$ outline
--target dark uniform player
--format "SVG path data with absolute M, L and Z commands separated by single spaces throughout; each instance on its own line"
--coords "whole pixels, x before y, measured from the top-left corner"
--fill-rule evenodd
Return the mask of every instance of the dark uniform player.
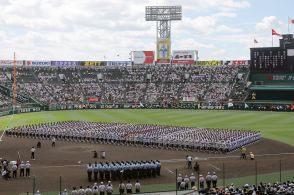
M 119 192 L 121 194 L 119 195 L 124 194 L 125 188 L 125 184 L 121 181 L 118 188 L 119 188 Z
M 243 146 L 241 149 L 241 157 L 239 158 L 243 159 L 246 159 L 246 148 Z
M 215 172 L 214 171 L 212 177 L 211 175 L 212 180 L 212 184 L 213 188 L 216 188 L 217 186 L 217 176 Z
M 211 177 L 210 172 L 208 172 L 205 179 L 206 180 L 207 188 L 210 189 L 211 187 L 212 178 Z
M 87 169 L 88 181 L 91 182 L 92 178 L 92 176 L 93 168 L 91 163 L 89 163 L 87 167 Z
M 35 160 L 35 153 L 36 149 L 33 147 L 35 146 L 33 146 L 30 151 L 31 151 L 31 159 L 34 160 Z
M 55 147 L 56 142 L 56 138 L 53 136 L 51 140 L 52 142 L 52 147 Z
M 17 176 L 17 170 L 18 168 L 16 164 L 13 164 L 12 168 L 13 174 L 13 178 L 16 178 Z
M 25 165 L 23 161 L 22 160 L 19 166 L 20 170 L 20 177 L 23 177 L 24 175 Z
M 192 172 L 190 178 L 191 184 L 191 188 L 193 188 L 194 187 L 196 182 L 196 178 L 194 174 Z
M 126 183 L 126 188 L 127 194 L 132 194 L 132 185 L 129 180 L 127 184 Z
M 192 158 L 189 154 L 186 159 L 187 161 L 188 169 L 192 169 Z
M 93 158 L 97 158 L 98 156 L 98 154 L 96 150 L 94 151 L 93 152 Z
M 200 184 L 199 188 L 201 189 L 204 189 L 204 185 L 205 179 L 202 175 L 199 175 L 199 186 Z
M 195 172 L 199 172 L 200 166 L 198 162 L 196 161 L 194 165 L 194 168 Z
M 26 164 L 25 163 L 26 177 L 30 177 L 30 171 L 31 165 L 28 160 Z
M 41 142 L 39 141 L 37 144 L 37 148 L 39 148 L 40 150 L 41 146 Z
M 92 168 L 93 168 L 94 176 L 94 180 L 97 181 L 98 181 L 98 166 L 97 162 L 95 162 Z

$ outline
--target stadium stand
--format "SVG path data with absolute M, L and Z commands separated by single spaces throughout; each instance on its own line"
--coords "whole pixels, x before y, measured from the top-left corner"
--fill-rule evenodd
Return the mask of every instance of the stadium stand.
M 195 66 L 187 65 L 183 66 L 161 65 L 142 65 L 140 66 L 118 67 L 97 67 L 93 68 L 83 67 L 43 67 L 23 66 L 17 67 L 17 93 L 32 98 L 34 102 L 38 102 L 46 105 L 61 104 L 80 103 L 92 97 L 99 97 L 99 100 L 112 103 L 131 102 L 147 102 L 152 103 L 162 101 L 181 101 L 186 97 L 210 103 L 224 101 L 228 100 L 236 81 L 236 76 L 240 68 L 245 68 L 242 66 Z M 1 73 L 0 77 L 2 86 L 11 89 L 12 83 L 13 67 L 1 67 Z M 240 91 L 242 87 L 238 86 Z

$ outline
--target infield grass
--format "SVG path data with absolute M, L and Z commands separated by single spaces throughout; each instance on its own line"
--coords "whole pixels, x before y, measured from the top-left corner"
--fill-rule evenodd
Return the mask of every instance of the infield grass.
M 136 110 L 132 109 L 109 109 L 107 110 L 79 110 L 59 111 L 39 112 L 13 115 L 5 116 L 0 118 L 0 131 L 11 127 L 30 124 L 46 123 L 48 122 L 74 120 L 85 121 L 108 122 L 130 123 L 137 124 L 152 124 L 177 126 L 198 127 L 235 129 L 239 130 L 244 129 L 261 131 L 263 137 L 279 141 L 294 146 L 294 113 L 286 112 L 274 112 L 252 111 L 235 111 L 213 110 L 180 110 L 140 109 Z

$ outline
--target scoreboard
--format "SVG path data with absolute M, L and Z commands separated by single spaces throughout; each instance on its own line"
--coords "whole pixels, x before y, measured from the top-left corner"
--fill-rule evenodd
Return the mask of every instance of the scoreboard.
M 256 72 L 265 73 L 269 72 L 270 73 L 289 72 L 288 58 L 287 53 L 287 49 L 284 49 L 280 47 L 268 47 L 266 48 L 251 48 L 251 61 L 250 68 L 252 73 Z

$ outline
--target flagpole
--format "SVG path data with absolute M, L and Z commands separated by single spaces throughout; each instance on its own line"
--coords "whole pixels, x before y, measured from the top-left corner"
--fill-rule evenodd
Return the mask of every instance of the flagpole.
M 272 36 L 272 48 L 273 46 L 273 34 Z
M 288 34 L 290 34 L 289 24 L 290 22 L 290 17 L 288 15 L 288 22 L 287 20 L 288 26 Z

